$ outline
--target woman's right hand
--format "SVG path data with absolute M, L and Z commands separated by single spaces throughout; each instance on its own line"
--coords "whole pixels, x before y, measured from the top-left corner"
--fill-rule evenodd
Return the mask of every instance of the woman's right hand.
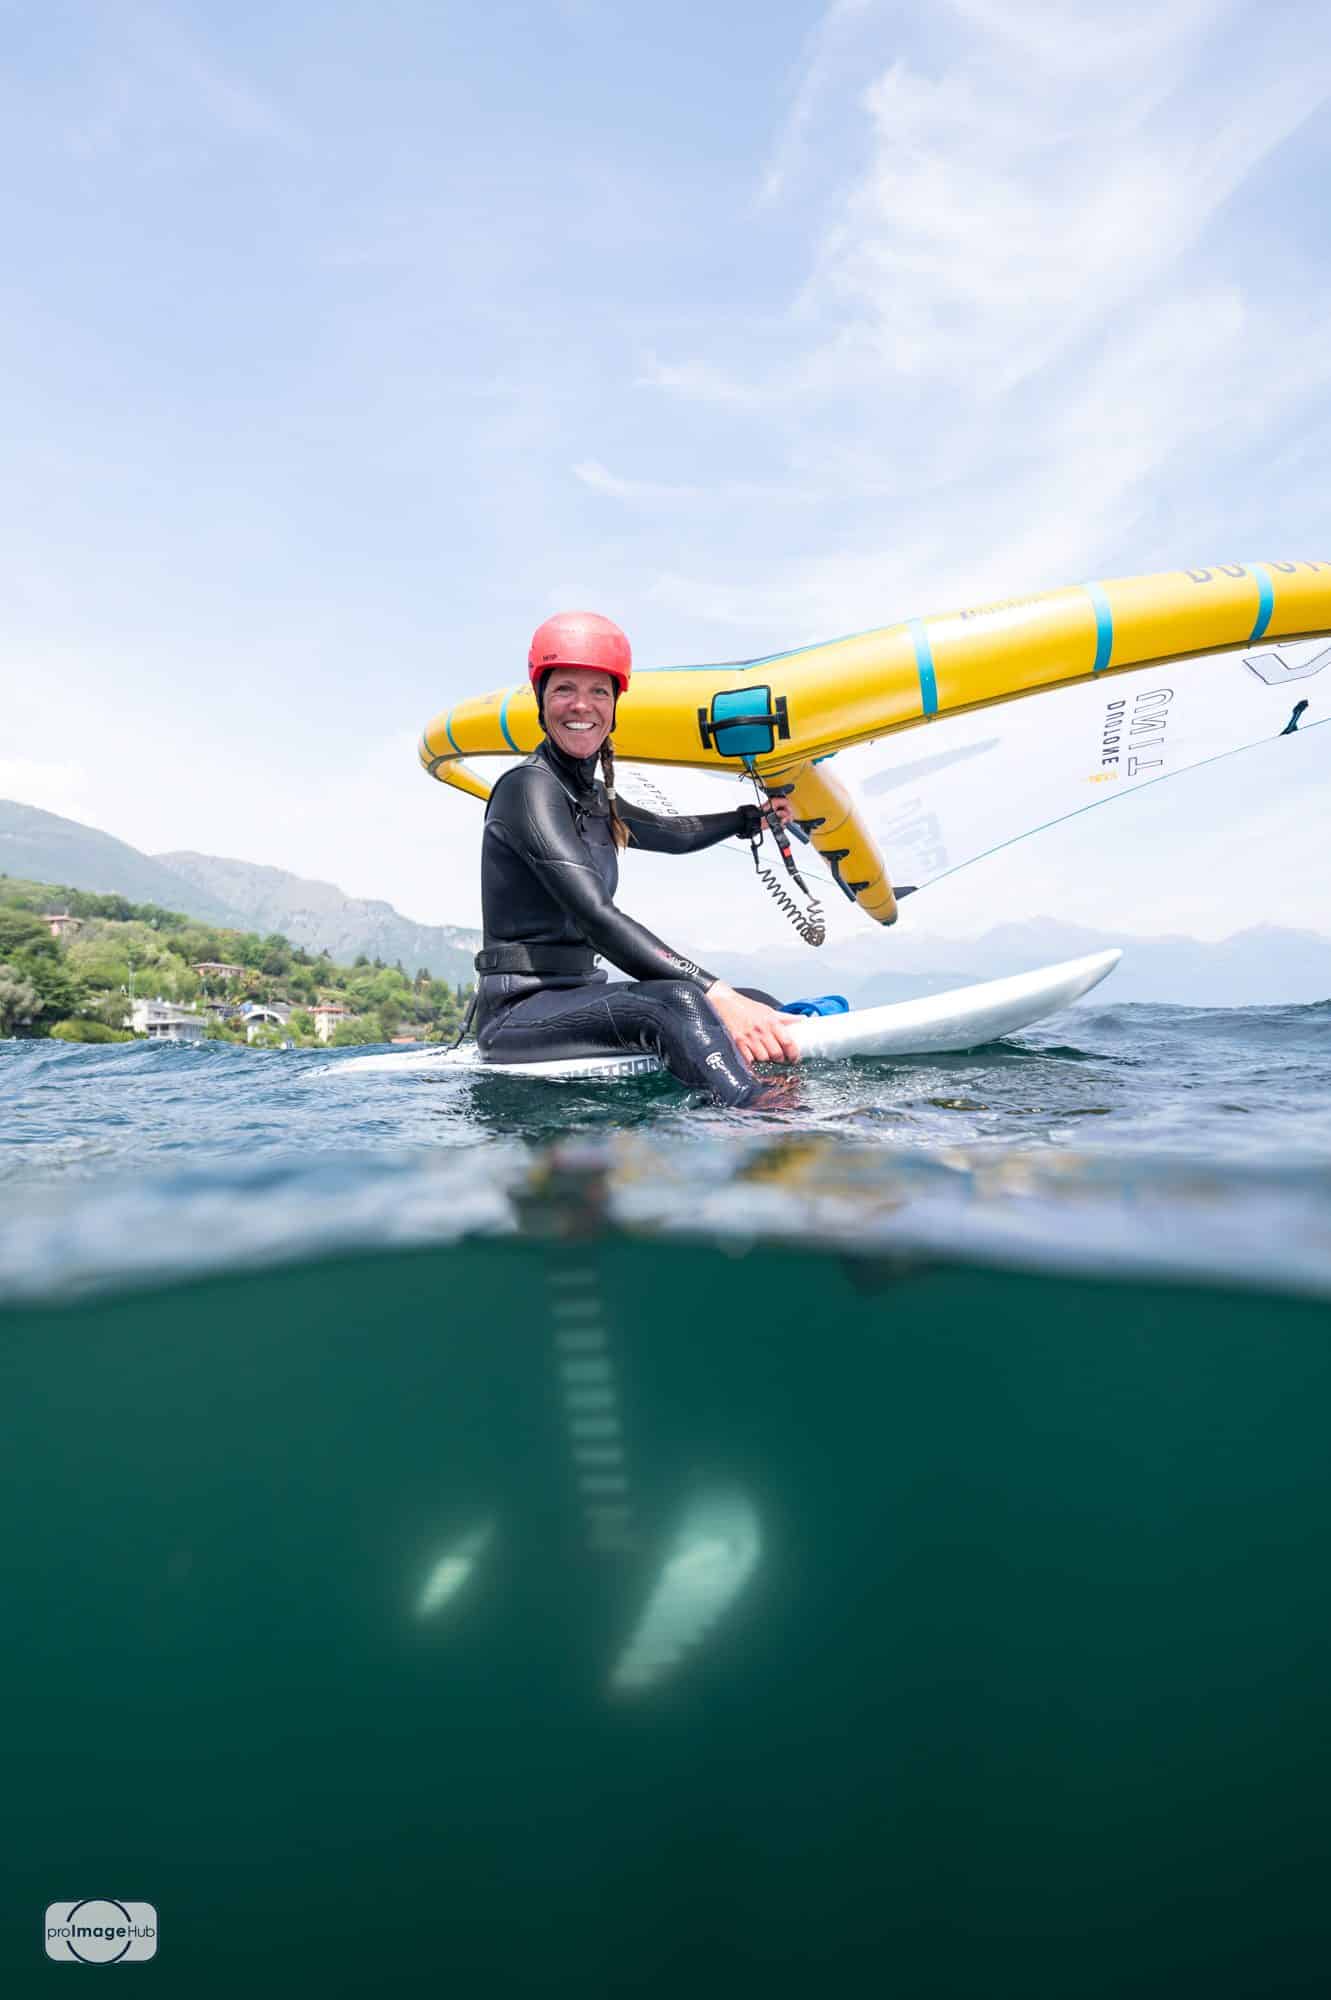
M 733 1039 L 741 1055 L 750 1064 L 766 1061 L 799 1062 L 802 1053 L 791 1031 L 795 1017 L 781 1013 L 762 1003 L 748 998 L 719 979 L 707 991 L 705 996 Z

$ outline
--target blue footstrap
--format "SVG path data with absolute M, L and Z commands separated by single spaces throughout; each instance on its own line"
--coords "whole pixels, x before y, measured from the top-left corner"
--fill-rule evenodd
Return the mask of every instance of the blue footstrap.
M 829 1016 L 850 1012 L 848 1001 L 841 995 L 825 995 L 816 998 L 802 999 L 784 1004 L 781 1011 L 791 1014 L 809 1016 Z

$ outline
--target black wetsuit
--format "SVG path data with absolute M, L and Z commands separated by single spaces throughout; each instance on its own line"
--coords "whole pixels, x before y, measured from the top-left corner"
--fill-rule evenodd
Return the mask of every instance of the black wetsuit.
M 619 870 L 604 787 L 595 780 L 595 759 L 570 759 L 547 738 L 523 763 L 497 780 L 487 810 L 482 856 L 484 949 L 478 956 L 477 1040 L 483 1056 L 496 1060 L 556 1059 L 643 1050 L 656 1054 L 681 1082 L 710 1091 L 727 1104 L 747 1104 L 761 1088 L 703 995 L 715 976 L 679 954 L 613 904 Z M 709 816 L 662 817 L 620 800 L 617 805 L 635 844 L 648 851 L 687 854 L 756 830 L 760 815 L 752 805 Z M 630 983 L 610 982 L 594 961 L 599 954 L 630 975 Z

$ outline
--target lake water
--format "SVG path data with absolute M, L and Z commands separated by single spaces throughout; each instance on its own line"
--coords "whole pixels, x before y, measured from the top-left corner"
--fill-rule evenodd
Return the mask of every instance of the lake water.
M 656 1077 L 601 1087 L 349 1076 L 341 1054 L 0 1043 L 0 1418 L 6 1491 L 0 1547 L 11 1634 L 0 1671 L 8 1832 L 0 1963 L 6 1994 L 43 1984 L 42 1912 L 59 1897 L 117 1895 L 158 1907 L 157 1989 L 175 1993 L 520 1992 L 882 1986 L 907 1995 L 1314 1994 L 1331 1966 L 1328 1544 L 1331 1524 L 1331 1007 L 1219 1011 L 1089 1005 L 977 1055 L 807 1070 L 780 1114 L 722 1113 Z

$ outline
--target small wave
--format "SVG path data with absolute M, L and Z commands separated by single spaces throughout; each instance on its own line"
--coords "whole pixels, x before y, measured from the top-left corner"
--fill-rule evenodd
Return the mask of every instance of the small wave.
M 1302 1025 L 1318 1037 L 1331 1019 L 1331 1000 L 1276 1006 L 1268 1005 L 1205 1007 L 1168 1003 L 1129 1002 L 1110 1007 L 1077 1010 L 1079 1018 L 1109 1027 L 1136 1033 L 1144 1029 L 1167 1033 L 1191 1032 L 1197 1029 L 1260 1034 L 1268 1029 L 1297 1033 Z

